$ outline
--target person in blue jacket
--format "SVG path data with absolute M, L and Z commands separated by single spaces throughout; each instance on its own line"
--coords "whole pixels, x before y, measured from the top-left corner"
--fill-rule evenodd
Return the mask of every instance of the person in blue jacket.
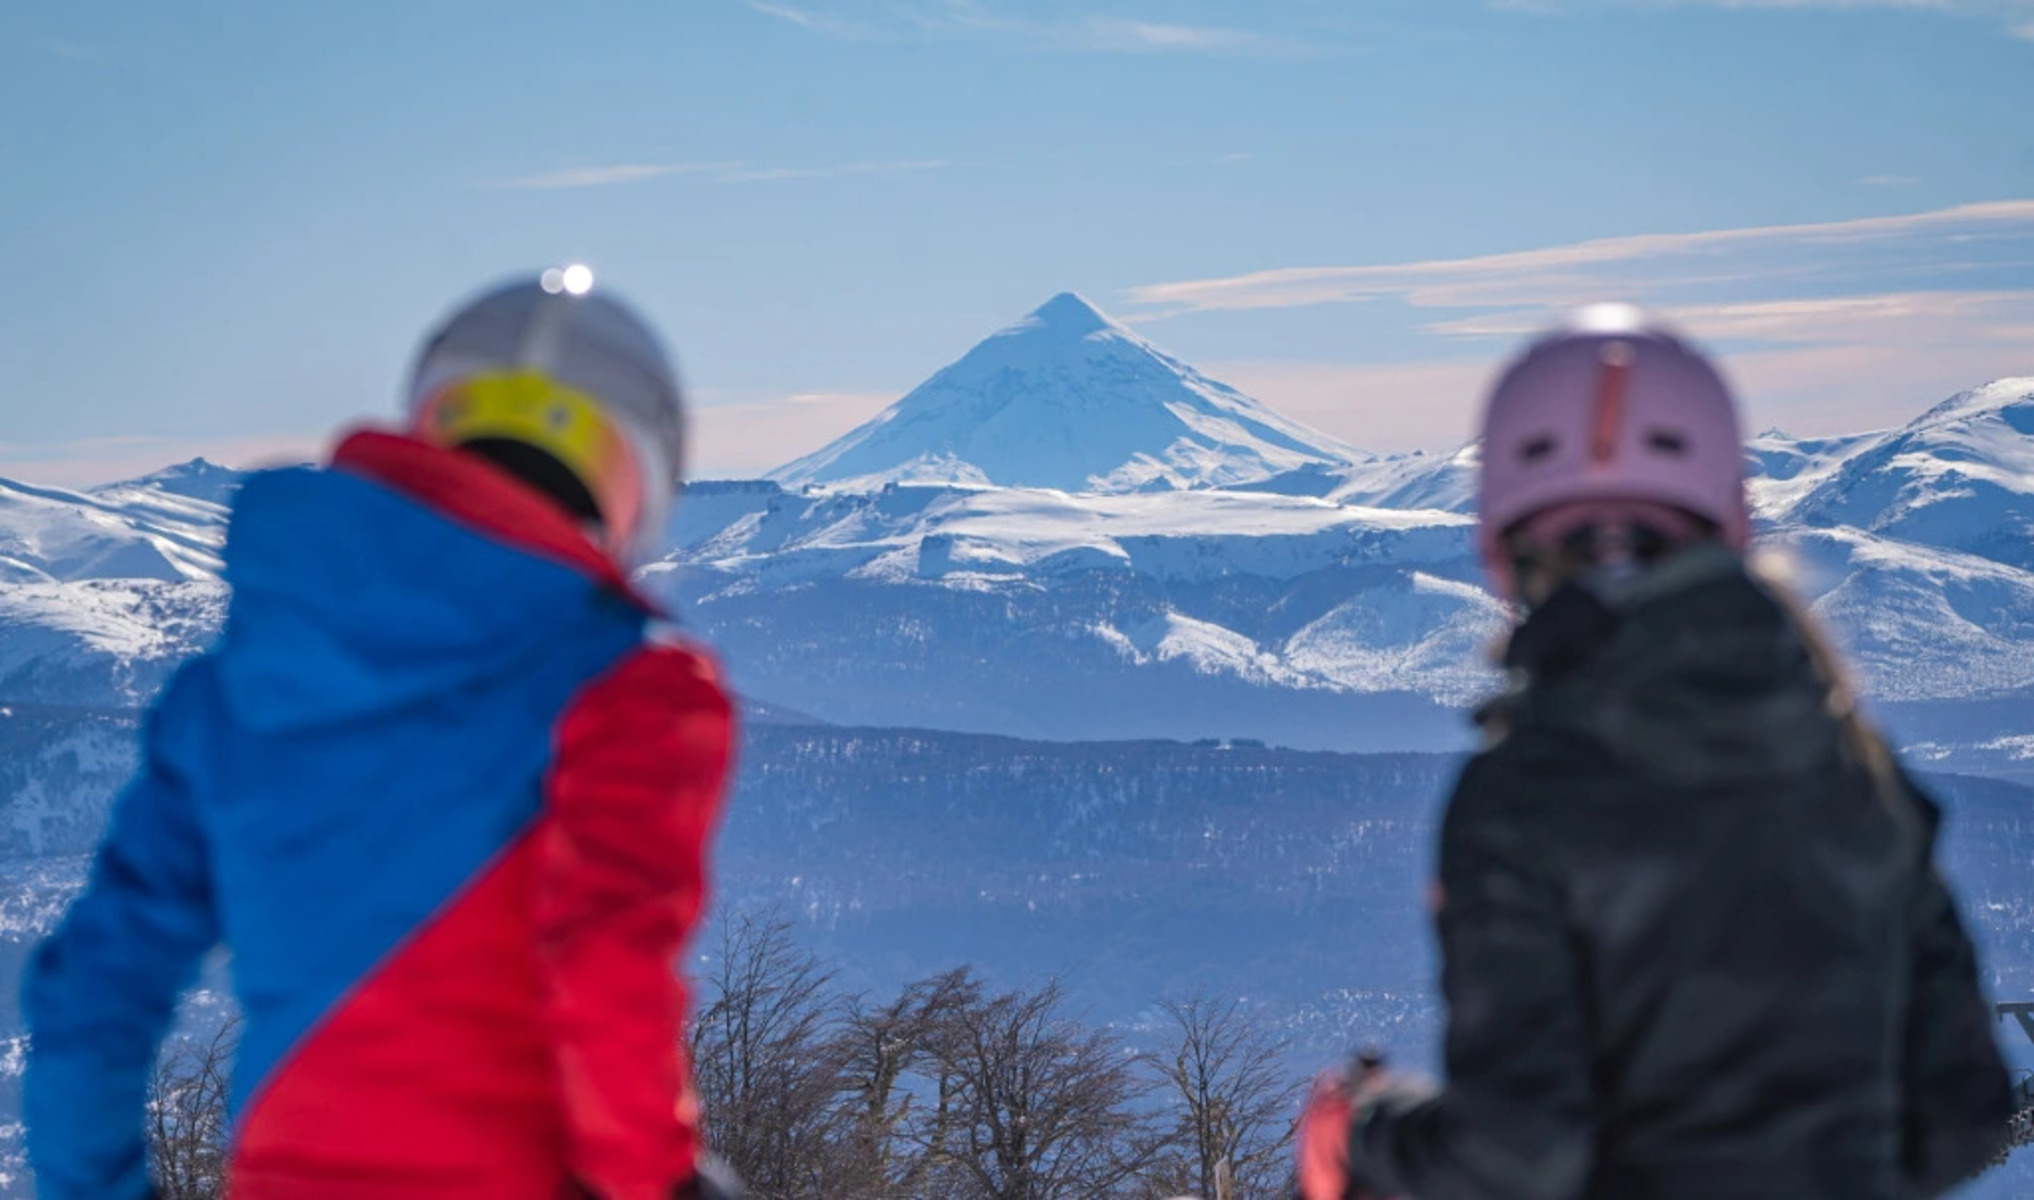
M 35 956 L 24 991 L 32 1042 L 25 1084 L 29 1155 L 44 1200 L 136 1200 L 151 1193 L 142 1127 L 151 1063 L 203 955 L 223 944 L 245 1024 L 231 1087 L 228 1189 L 235 1200 L 555 1200 L 572 1195 L 627 1200 L 722 1194 L 703 1169 L 682 1047 L 686 996 L 673 964 L 703 905 L 705 848 L 728 772 L 734 717 L 710 658 L 665 634 L 657 608 L 629 585 L 627 570 L 656 548 L 684 452 L 679 387 L 649 327 L 576 269 L 498 288 L 459 310 L 427 341 L 414 371 L 405 428 L 349 435 L 326 465 L 254 474 L 238 494 L 224 554 L 232 596 L 219 644 L 174 675 L 148 719 L 142 771 L 118 802 L 85 891 Z

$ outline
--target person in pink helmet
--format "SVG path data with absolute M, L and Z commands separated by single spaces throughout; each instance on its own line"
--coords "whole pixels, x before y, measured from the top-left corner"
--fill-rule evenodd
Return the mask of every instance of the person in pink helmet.
M 1372 1062 L 1319 1084 L 1302 1120 L 1299 1169 L 1306 1200 L 1364 1197 L 1670 1200 L 1674 1197 L 1877 1200 L 1936 1195 L 1983 1167 L 2004 1130 L 2010 1096 L 1971 946 L 1932 858 L 1938 815 L 1857 711 L 1839 664 L 1798 606 L 1746 566 L 1750 533 L 1736 405 L 1724 380 L 1701 354 L 1632 310 L 1599 309 L 1532 345 L 1502 373 L 1484 416 L 1479 545 L 1492 579 L 1523 615 L 1504 652 L 1511 688 L 1480 714 L 1488 745 L 1465 766 L 1442 823 L 1435 908 L 1448 1012 L 1445 1087 L 1418 1086 Z

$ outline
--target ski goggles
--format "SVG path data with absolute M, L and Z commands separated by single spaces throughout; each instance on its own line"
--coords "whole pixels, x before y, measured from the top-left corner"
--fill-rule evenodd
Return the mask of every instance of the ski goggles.
M 628 434 L 594 398 L 534 370 L 473 375 L 446 385 L 426 402 L 416 417 L 415 433 L 439 445 L 456 446 L 484 439 L 504 439 L 535 447 L 556 459 L 591 492 L 610 536 L 620 542 L 632 537 L 643 513 L 642 473 Z

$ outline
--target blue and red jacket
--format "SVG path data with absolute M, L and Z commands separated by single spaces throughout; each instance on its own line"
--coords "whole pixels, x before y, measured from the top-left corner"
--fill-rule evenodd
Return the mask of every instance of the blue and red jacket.
M 698 1150 L 682 1044 L 686 997 L 674 965 L 704 901 L 703 857 L 727 776 L 733 731 L 730 705 L 706 657 L 652 636 L 656 615 L 564 512 L 480 459 L 371 431 L 346 440 L 329 469 L 295 468 L 251 476 L 238 499 L 225 550 L 232 600 L 218 647 L 178 672 L 150 716 L 141 775 L 119 800 L 87 888 L 33 960 L 24 995 L 33 1040 L 24 1089 L 30 1156 L 45 1200 L 127 1200 L 148 1194 L 142 1130 L 146 1082 L 178 997 L 214 944 L 225 944 L 245 1022 L 230 1100 L 234 1200 L 556 1199 L 581 1186 L 608 1200 L 664 1199 L 692 1175 Z

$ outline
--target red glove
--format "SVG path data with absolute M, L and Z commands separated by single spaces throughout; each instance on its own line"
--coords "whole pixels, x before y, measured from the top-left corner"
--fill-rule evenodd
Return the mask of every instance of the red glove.
M 1392 1089 L 1393 1080 L 1380 1055 L 1365 1053 L 1346 1070 L 1321 1072 L 1299 1121 L 1297 1141 L 1299 1191 L 1301 1200 L 1386 1200 L 1356 1187 L 1350 1176 L 1349 1147 L 1353 1129 L 1371 1112 L 1377 1101 Z
M 1313 1089 L 1300 1119 L 1297 1138 L 1299 1192 L 1302 1200 L 1344 1200 L 1349 1189 L 1348 1170 L 1348 1142 L 1354 1114 L 1353 1099 L 1346 1072 L 1325 1071 L 1316 1077 Z

